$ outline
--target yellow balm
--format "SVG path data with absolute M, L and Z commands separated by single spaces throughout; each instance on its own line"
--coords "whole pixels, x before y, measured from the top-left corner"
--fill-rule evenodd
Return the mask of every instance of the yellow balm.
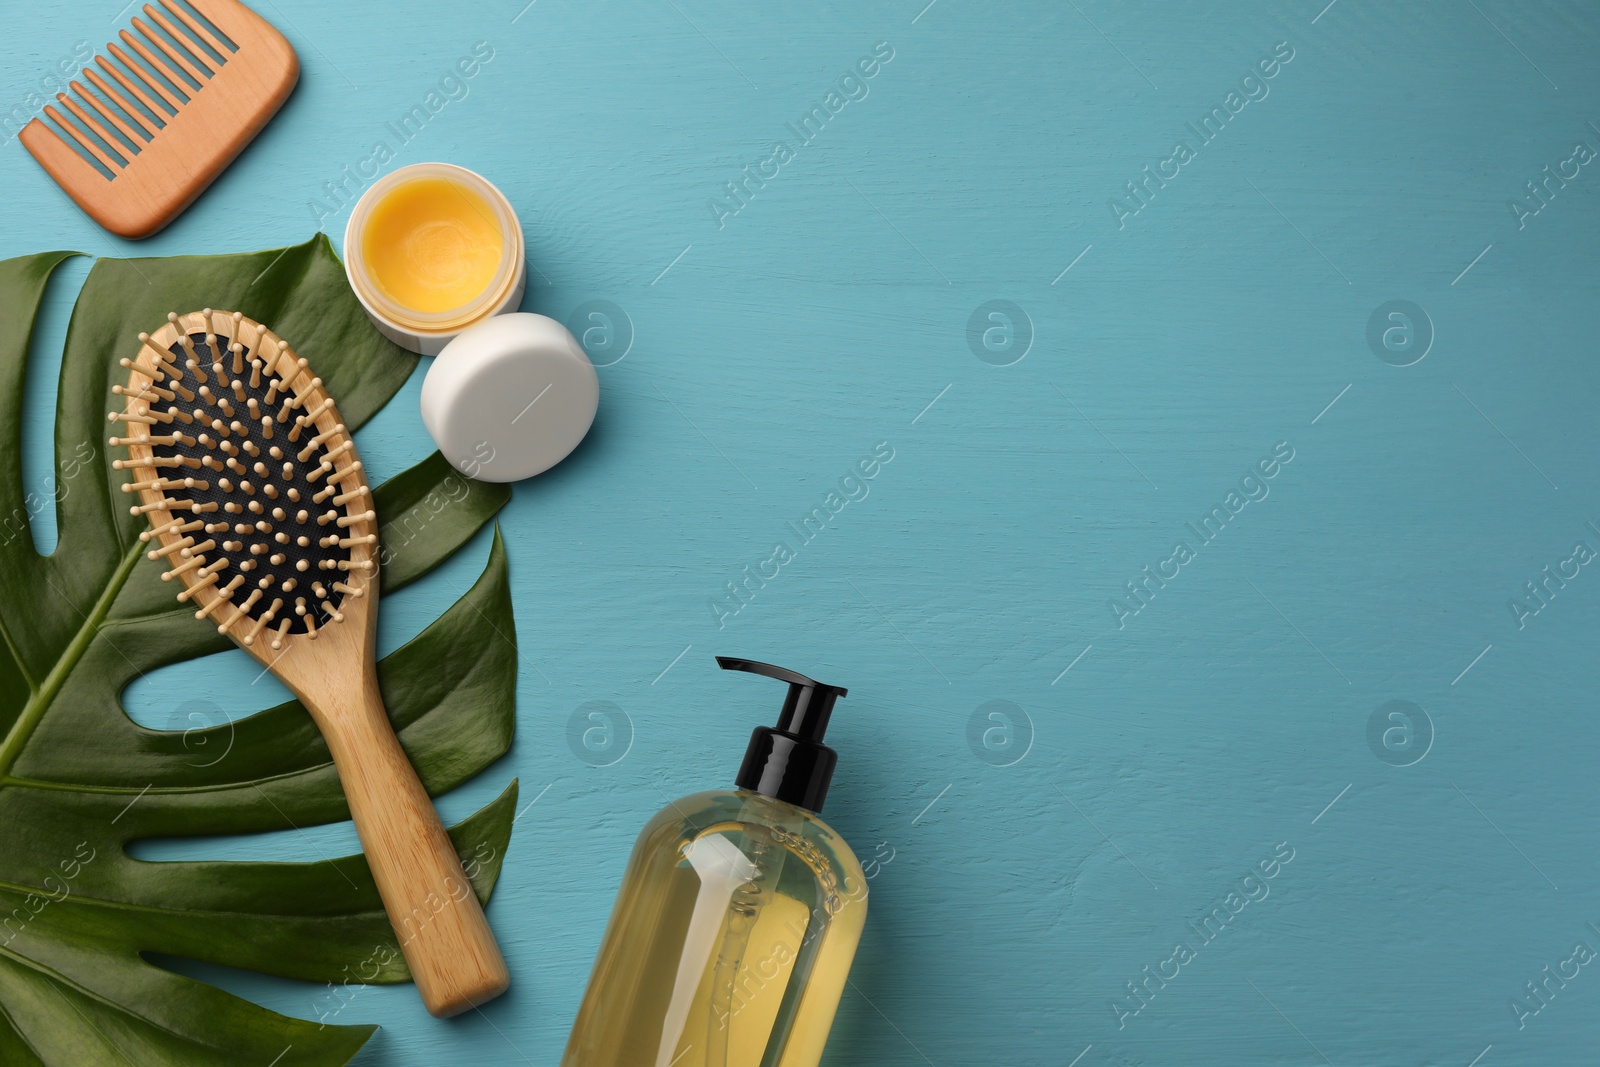
M 517 309 L 525 291 L 527 263 L 522 231 L 511 203 L 497 187 L 473 171 L 444 162 L 410 164 L 378 180 L 360 196 L 345 227 L 345 271 L 356 296 L 379 331 L 404 348 L 426 355 L 437 355 L 455 336 L 495 316 Z
M 426 314 L 438 314 L 464 307 L 479 297 L 497 277 L 505 250 L 505 240 L 494 208 L 476 191 L 448 177 L 423 176 L 398 183 L 373 204 L 361 236 L 361 254 L 373 282 L 395 305 Z

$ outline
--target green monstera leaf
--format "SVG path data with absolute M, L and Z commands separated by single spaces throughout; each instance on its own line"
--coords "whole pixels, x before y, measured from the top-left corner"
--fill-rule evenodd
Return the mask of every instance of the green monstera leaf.
M 117 363 L 167 311 L 209 306 L 241 311 L 291 338 L 329 385 L 349 425 L 360 426 L 399 389 L 417 361 L 379 336 L 364 317 L 325 236 L 299 246 L 249 255 L 98 261 L 87 276 L 68 328 L 59 385 L 54 500 L 25 496 L 20 458 L 24 364 L 49 275 L 72 253 L 51 253 L 0 262 L 0 709 L 0 1065 L 54 1067 L 275 1064 L 280 1067 L 345 1064 L 374 1030 L 286 1018 L 147 961 L 151 955 L 186 958 L 310 981 L 405 981 L 408 976 L 362 855 L 315 863 L 137 861 L 124 850 L 134 840 L 282 830 L 343 820 L 349 813 L 326 747 L 303 709 L 293 702 L 211 729 L 172 732 L 144 729 L 126 715 L 118 699 L 127 684 L 152 669 L 233 647 L 179 603 L 141 552 L 138 529 L 105 452 L 112 384 L 127 377 Z M 378 666 L 390 716 L 430 792 L 443 793 L 472 777 L 510 748 L 517 653 L 505 557 L 497 534 L 486 570 L 465 597 Z M 376 489 L 387 591 L 414 580 L 445 559 L 494 516 L 510 494 L 456 475 L 438 454 Z M 509 839 L 517 785 L 451 832 L 481 898 L 488 899 Z M 60 543 L 49 557 L 35 551 L 28 518 L 54 504 Z

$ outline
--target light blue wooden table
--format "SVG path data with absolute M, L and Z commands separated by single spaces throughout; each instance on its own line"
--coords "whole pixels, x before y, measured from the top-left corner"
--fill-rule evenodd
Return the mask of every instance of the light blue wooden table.
M 1596 353 L 1600 172 L 1600 9 L 1582 3 L 1302 1 L 1271 5 L 924 2 L 761 5 L 677 0 L 351 5 L 275 0 L 259 5 L 299 49 L 303 82 L 258 143 L 172 228 L 135 246 L 90 225 L 11 139 L 0 152 L 0 256 L 67 246 L 100 255 L 217 253 L 297 243 L 319 226 L 339 241 L 352 192 L 396 165 L 439 158 L 480 170 L 513 199 L 537 269 L 523 307 L 588 327 L 603 383 L 600 421 L 575 457 L 517 490 L 501 519 L 513 572 L 522 663 L 515 751 L 442 807 L 459 819 L 518 776 L 527 799 L 492 910 L 516 984 L 480 1017 L 432 1021 L 409 987 L 363 990 L 336 1021 L 382 1023 L 362 1066 L 556 1063 L 635 832 L 667 798 L 730 781 L 750 727 L 771 715 L 777 695 L 715 671 L 713 653 L 772 659 L 850 688 L 830 735 L 842 758 L 827 815 L 874 865 L 872 915 L 827 1056 L 830 1065 L 1541 1065 L 1592 1062 L 1600 1035 L 1600 972 L 1572 961 L 1577 943 L 1599 949 L 1600 872 L 1595 830 L 1600 580 L 1584 562 L 1600 545 Z M 0 103 L 20 102 L 51 64 L 111 35 L 117 0 L 31 8 L 7 21 Z M 140 720 L 167 726 L 177 695 L 207 694 L 240 714 L 280 700 L 237 653 L 142 680 L 129 697 Z M 417 632 L 479 572 L 488 535 L 441 572 L 384 605 L 385 648 Z M 359 439 L 364 458 L 383 477 L 429 452 L 416 406 L 423 369 Z M 142 855 L 311 857 L 356 849 L 346 826 L 280 839 L 147 845 Z M 315 1019 L 322 989 L 183 965 L 281 1012 Z M 46 362 L 31 382 L 28 469 L 44 480 L 54 383 Z M 609 702 L 613 737 L 568 742 L 596 701 Z M 85 266 L 50 294 L 53 344 Z M 803 542 L 790 527 L 821 506 L 826 530 Z M 893 454 L 869 482 L 849 475 L 874 449 Z M 479 49 L 473 79 L 451 73 Z

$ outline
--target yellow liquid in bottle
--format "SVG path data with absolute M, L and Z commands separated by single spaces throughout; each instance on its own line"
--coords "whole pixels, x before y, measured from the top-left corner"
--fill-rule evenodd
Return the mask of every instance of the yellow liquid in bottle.
M 742 790 L 697 795 L 670 805 L 647 826 L 635 849 L 561 1067 L 817 1067 L 866 917 L 866 884 L 858 862 L 843 841 L 819 819 L 799 809 Z
M 374 204 L 361 233 L 361 253 L 373 282 L 394 303 L 419 313 L 438 314 L 467 305 L 484 293 L 497 275 L 506 243 L 495 209 L 475 191 L 446 177 L 422 177 L 399 183 Z

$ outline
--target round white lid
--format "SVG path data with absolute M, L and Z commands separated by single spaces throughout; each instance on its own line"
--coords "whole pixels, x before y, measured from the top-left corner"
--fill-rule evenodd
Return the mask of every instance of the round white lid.
M 489 482 L 511 482 L 539 474 L 565 458 L 585 436 L 595 418 L 598 402 L 598 377 L 589 359 L 565 325 L 545 316 L 521 312 L 498 315 L 468 328 L 445 345 L 426 376 L 421 393 L 421 412 L 425 426 L 446 459 L 468 477 Z

